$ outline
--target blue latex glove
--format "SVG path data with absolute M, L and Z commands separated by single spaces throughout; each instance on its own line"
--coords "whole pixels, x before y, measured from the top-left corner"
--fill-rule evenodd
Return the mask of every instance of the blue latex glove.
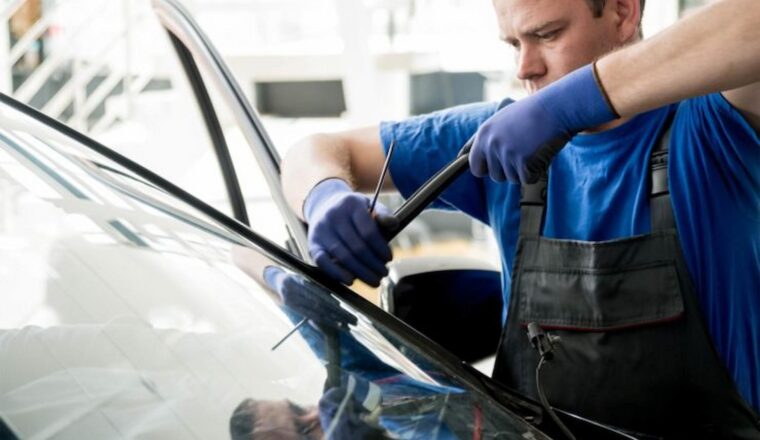
M 357 317 L 341 307 L 338 301 L 322 288 L 312 283 L 301 276 L 289 273 L 276 266 L 267 266 L 264 271 L 263 276 L 266 283 L 276 291 L 281 298 L 285 306 L 302 317 L 322 326 L 338 329 L 349 324 L 357 325 Z
M 388 274 L 385 264 L 392 259 L 391 249 L 381 233 L 376 221 L 369 212 L 370 199 L 365 195 L 354 192 L 345 181 L 338 179 L 329 179 L 321 182 L 312 189 L 304 203 L 304 215 L 309 226 L 308 237 L 309 251 L 316 264 L 332 277 L 347 285 L 357 278 L 372 286 L 378 286 L 382 277 Z M 375 215 L 386 216 L 393 214 L 387 208 L 378 202 L 375 206 Z
M 593 65 L 588 65 L 569 74 L 532 95 L 506 106 L 482 124 L 477 133 L 469 158 L 471 172 L 478 177 L 489 176 L 498 183 L 507 180 L 511 182 L 534 183 L 542 173 L 546 171 L 552 159 L 574 135 L 581 131 L 613 120 L 619 117 L 608 103 L 593 74 Z

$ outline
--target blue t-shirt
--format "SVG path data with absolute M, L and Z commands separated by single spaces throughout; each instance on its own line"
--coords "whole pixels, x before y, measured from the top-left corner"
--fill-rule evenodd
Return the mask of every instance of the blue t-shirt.
M 553 161 L 550 168 L 544 236 L 552 238 L 597 241 L 614 239 L 647 233 L 651 231 L 648 184 L 649 155 L 669 111 L 676 110 L 670 142 L 669 176 L 673 209 L 684 255 L 714 345 L 744 398 L 756 409 L 760 409 L 760 137 L 739 112 L 719 93 L 696 98 L 641 114 L 621 126 L 600 133 L 575 136 Z M 498 109 L 498 103 L 465 105 L 399 122 L 383 122 L 379 128 L 386 153 L 392 139 L 398 143 L 389 169 L 393 180 L 403 196 L 408 197 L 433 174 L 450 162 L 482 123 Z M 502 275 L 505 319 L 511 284 L 511 271 L 518 234 L 519 218 L 519 186 L 476 178 L 467 172 L 445 191 L 433 207 L 460 210 L 492 227 L 502 255 Z

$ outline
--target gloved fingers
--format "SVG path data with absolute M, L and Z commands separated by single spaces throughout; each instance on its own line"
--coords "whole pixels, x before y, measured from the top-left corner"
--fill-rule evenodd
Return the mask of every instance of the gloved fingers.
M 362 212 L 354 212 L 352 216 L 352 220 L 356 233 L 360 238 L 368 247 L 374 258 L 372 267 L 377 273 L 386 273 L 385 264 L 392 259 L 392 253 L 389 245 L 382 235 L 376 220 Z M 377 205 L 376 212 L 378 216 L 388 215 L 389 210 L 383 206 Z
M 471 173 L 477 177 L 483 177 L 486 175 L 488 170 L 486 161 L 481 143 L 483 140 L 480 131 L 476 136 L 469 154 L 469 158 L 468 159 Z
M 333 278 L 346 285 L 350 285 L 356 277 L 337 263 L 328 252 L 319 246 L 314 246 L 310 251 L 312 257 L 319 268 L 320 268 Z
M 520 183 L 520 177 L 514 166 L 512 164 L 508 163 L 505 168 L 504 170 L 507 181 L 513 183 Z
M 491 179 L 497 182 L 503 182 L 506 178 L 504 172 L 503 167 L 508 166 L 508 163 L 502 163 L 502 161 L 494 150 L 489 153 L 492 153 L 486 155 L 486 160 L 488 168 L 488 173 Z
M 379 277 L 367 264 L 385 267 L 381 262 L 372 264 L 370 258 L 375 258 L 371 250 L 359 239 L 352 221 L 353 212 L 360 211 L 368 216 L 368 200 L 366 196 L 355 194 L 341 196 L 341 200 L 324 214 L 322 218 L 310 225 L 309 236 L 310 245 L 318 246 L 339 266 L 350 273 L 352 280 L 357 277 L 371 284 L 379 284 Z M 335 268 L 323 258 L 323 265 L 335 273 Z M 342 276 L 341 281 L 346 283 L 346 278 Z
M 516 166 L 520 184 L 528 184 L 535 183 L 535 179 L 532 178 L 532 175 L 523 161 L 520 161 Z
M 342 266 L 352 273 L 354 277 L 374 286 L 379 284 L 379 277 L 362 263 L 347 247 L 342 241 L 338 242 L 333 242 L 328 250 L 329 254 Z
M 359 233 L 355 227 L 354 218 L 358 216 L 369 217 L 368 212 L 353 212 L 350 218 L 342 219 L 341 224 L 337 231 L 342 242 L 355 258 L 357 262 L 373 273 L 379 276 L 384 275 L 386 270 L 384 263 L 379 257 L 375 255 L 371 247 Z
M 378 260 L 371 265 L 378 265 L 384 270 L 383 265 L 358 235 L 355 229 L 351 218 L 356 209 L 351 214 L 347 212 L 340 216 L 333 216 L 328 239 L 325 247 L 329 254 L 334 258 L 336 262 L 349 271 L 356 277 L 368 283 L 379 283 L 379 277 L 372 267 L 369 262 L 373 260 Z M 366 214 L 366 205 L 362 204 L 360 209 Z
M 533 156 L 526 160 L 525 167 L 527 171 L 527 183 L 535 183 L 541 175 L 547 171 L 551 163 L 557 155 L 571 139 L 569 135 L 560 135 L 546 142 Z
M 336 302 L 338 301 L 330 297 L 321 297 L 325 294 L 316 289 L 310 289 L 300 280 L 294 277 L 288 277 L 283 283 L 282 294 L 285 304 L 294 308 L 309 310 L 313 311 L 317 309 L 320 304 L 325 304 L 331 300 Z
M 359 237 L 358 233 L 354 230 L 345 230 L 341 231 L 344 244 L 355 258 L 354 260 L 358 266 L 361 266 L 369 276 L 359 276 L 362 280 L 372 285 L 379 285 L 380 279 L 386 275 L 388 271 L 385 265 L 374 253 L 363 239 Z

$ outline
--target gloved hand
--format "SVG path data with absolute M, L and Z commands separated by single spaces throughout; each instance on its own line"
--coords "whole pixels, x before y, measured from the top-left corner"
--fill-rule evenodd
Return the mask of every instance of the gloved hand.
M 619 117 L 607 101 L 594 75 L 593 65 L 587 65 L 567 75 L 532 95 L 504 107 L 481 125 L 477 133 L 469 158 L 471 172 L 478 177 L 488 175 L 497 182 L 507 180 L 511 182 L 534 183 L 547 168 L 553 158 L 575 134 L 585 129 L 592 128 L 615 119 Z
M 380 439 L 388 439 L 391 437 L 380 426 L 370 421 L 369 412 L 360 403 L 356 402 L 355 396 L 343 386 L 328 389 L 319 402 L 319 416 L 321 426 L 327 440 Z
M 280 295 L 284 305 L 303 318 L 307 318 L 320 326 L 338 329 L 349 324 L 356 325 L 358 318 L 340 306 L 339 302 L 323 289 L 298 275 L 288 273 L 276 266 L 269 266 L 264 269 L 263 275 L 265 282 Z
M 313 188 L 304 203 L 304 215 L 309 226 L 308 239 L 310 253 L 317 265 L 334 278 L 347 285 L 357 278 L 372 286 L 378 286 L 382 277 L 389 273 L 385 265 L 393 258 L 390 247 L 382 235 L 375 219 L 369 212 L 370 199 L 366 196 L 353 191 L 345 181 L 336 178 L 322 181 Z M 392 214 L 388 208 L 378 202 L 375 206 L 376 216 L 387 216 Z

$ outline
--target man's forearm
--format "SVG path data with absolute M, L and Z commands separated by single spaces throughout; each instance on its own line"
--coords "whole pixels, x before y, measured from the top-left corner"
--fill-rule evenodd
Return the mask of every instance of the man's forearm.
M 328 135 L 316 134 L 302 140 L 291 148 L 282 163 L 282 179 L 283 189 L 288 203 L 295 213 L 303 220 L 303 203 L 309 192 L 317 183 L 328 178 L 335 177 L 345 180 L 349 185 L 354 186 L 352 182 L 350 154 L 337 138 Z
M 600 79 L 614 107 L 621 116 L 630 116 L 690 97 L 739 88 L 760 81 L 760 0 L 724 0 L 703 8 L 652 38 L 613 53 L 599 60 L 597 65 Z
M 384 164 L 385 156 L 378 126 L 369 126 L 345 131 L 327 134 L 315 134 L 294 145 L 288 153 L 282 164 L 282 179 L 285 195 L 289 204 L 299 217 L 303 218 L 302 210 L 304 201 L 313 187 L 320 182 L 329 178 L 339 178 L 345 180 L 357 192 L 370 192 L 374 190 Z M 389 175 L 384 182 L 384 190 L 395 189 L 392 180 Z

